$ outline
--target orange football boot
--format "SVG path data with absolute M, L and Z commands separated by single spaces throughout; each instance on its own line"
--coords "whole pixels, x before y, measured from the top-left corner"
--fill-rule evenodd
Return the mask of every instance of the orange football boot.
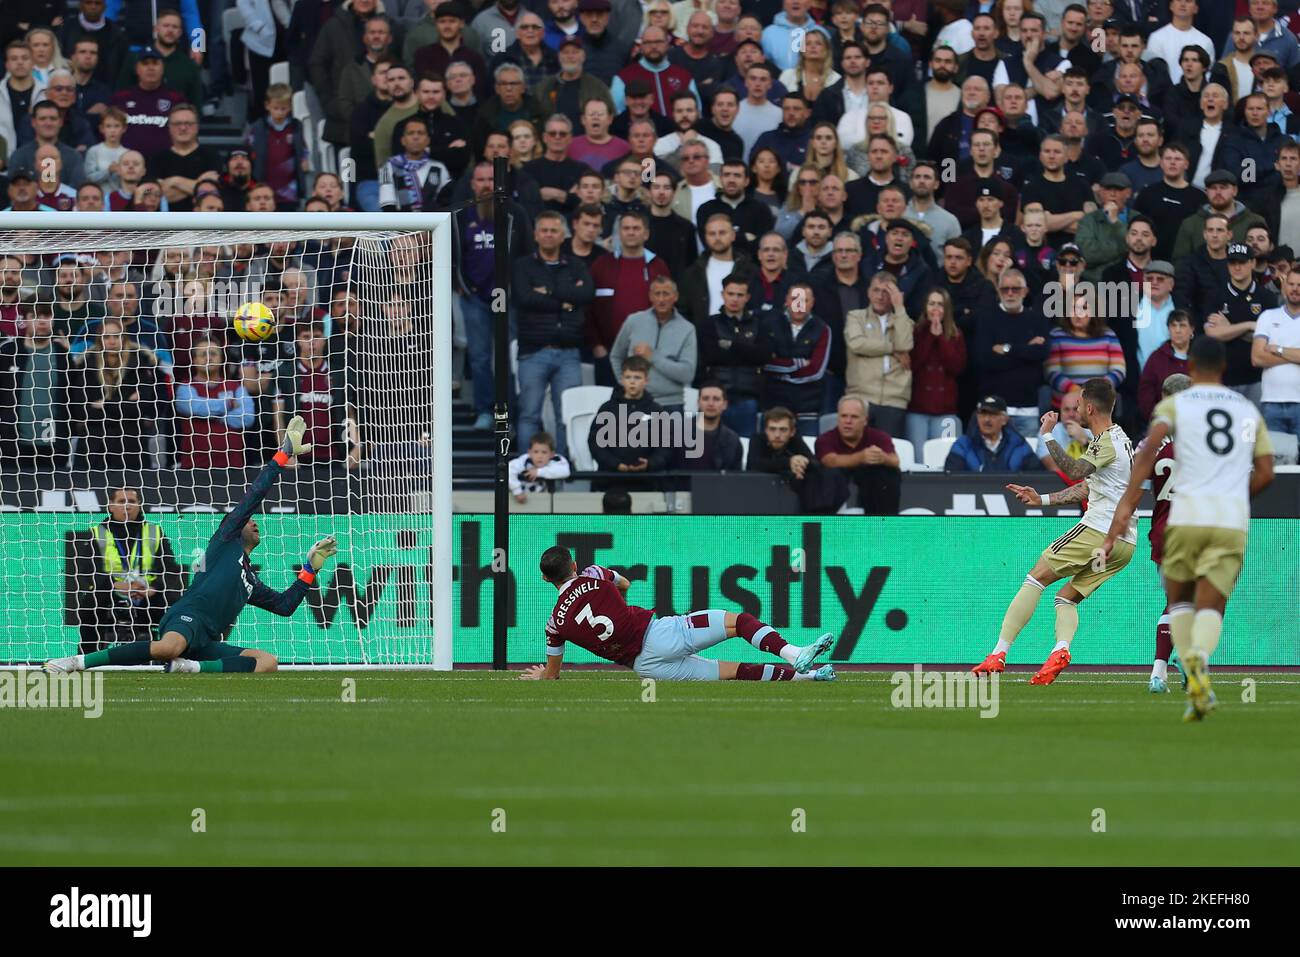
M 1030 679 L 1030 684 L 1041 685 L 1047 685 L 1053 683 L 1056 678 L 1069 664 L 1071 659 L 1068 649 L 1061 649 L 1052 653 L 1040 669 Z
M 1005 665 L 1005 652 L 996 652 L 989 655 L 978 665 L 972 669 L 972 673 L 979 674 L 1000 673 L 1004 671 Z

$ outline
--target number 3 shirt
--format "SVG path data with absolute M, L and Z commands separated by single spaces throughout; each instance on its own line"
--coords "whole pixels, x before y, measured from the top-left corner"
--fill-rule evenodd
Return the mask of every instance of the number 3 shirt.
M 618 577 L 612 570 L 592 564 L 562 586 L 553 612 L 545 627 L 548 655 L 563 654 L 565 641 L 570 642 L 602 658 L 630 668 L 641 651 L 645 632 L 654 616 L 652 610 L 627 605 L 617 585 Z

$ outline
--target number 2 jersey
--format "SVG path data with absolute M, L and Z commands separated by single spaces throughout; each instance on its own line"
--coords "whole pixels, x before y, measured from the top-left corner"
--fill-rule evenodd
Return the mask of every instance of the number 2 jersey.
M 1214 527 L 1249 531 L 1249 485 L 1254 457 L 1273 454 L 1267 428 L 1257 408 L 1242 395 L 1222 385 L 1205 384 L 1193 386 L 1161 401 L 1153 411 L 1152 424 L 1164 422 L 1177 442 L 1178 461 L 1168 525 Z
M 1174 443 L 1166 437 L 1156 455 L 1152 480 L 1152 490 L 1155 501 L 1151 519 L 1151 526 L 1149 534 L 1152 561 L 1159 565 L 1163 558 L 1163 541 L 1170 511 L 1173 489 L 1172 482 L 1177 466 Z
M 557 602 L 545 628 L 548 655 L 563 654 L 565 641 L 570 642 L 600 657 L 630 668 L 642 649 L 645 632 L 655 615 L 651 610 L 628 605 L 617 585 L 618 576 L 612 570 L 596 565 L 590 565 L 561 587 Z

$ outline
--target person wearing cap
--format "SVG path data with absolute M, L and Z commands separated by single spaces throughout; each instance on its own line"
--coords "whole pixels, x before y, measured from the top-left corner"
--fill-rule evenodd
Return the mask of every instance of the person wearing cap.
M 173 106 L 183 102 L 181 94 L 163 83 L 163 62 L 157 50 L 146 48 L 139 53 L 135 66 L 136 83 L 134 87 L 119 89 L 113 96 L 111 103 L 127 115 L 127 130 L 122 141 L 128 149 L 137 150 L 148 159 L 166 150 L 170 144 L 170 138 L 166 128 L 167 118 Z
M 1122 259 L 1126 250 L 1126 235 L 1130 213 L 1128 206 L 1132 193 L 1130 181 L 1123 173 L 1111 172 L 1102 177 L 1099 185 L 1100 189 L 1101 206 L 1088 213 L 1080 220 L 1075 239 L 1089 266 L 1082 277 L 1088 281 L 1096 281 L 1104 269 Z
M 1205 178 L 1207 202 L 1183 221 L 1176 237 L 1173 253 L 1176 261 L 1193 254 L 1199 246 L 1207 217 L 1214 213 L 1227 218 L 1232 239 L 1239 242 L 1244 242 L 1247 230 L 1253 226 L 1267 226 L 1266 220 L 1260 214 L 1248 209 L 1238 198 L 1238 180 L 1233 173 L 1224 169 L 1216 169 Z
M 1213 310 L 1204 316 L 1203 333 L 1224 343 L 1227 361 L 1223 379 L 1225 385 L 1239 392 L 1257 404 L 1260 400 L 1260 370 L 1253 365 L 1251 358 L 1252 343 L 1257 321 L 1263 312 L 1278 307 L 1278 296 L 1254 277 L 1254 254 L 1247 244 L 1233 242 L 1227 248 L 1228 281 L 1211 300 Z
M 624 0 L 637 8 L 637 18 L 629 17 L 631 33 L 626 39 L 618 32 L 611 30 L 612 16 L 612 0 L 579 0 L 578 17 L 583 29 L 586 56 L 585 71 L 608 85 L 627 62 L 632 40 L 639 25 L 639 0 Z M 620 24 L 620 29 L 628 29 L 629 23 Z
M 1276 0 L 1252 0 L 1247 6 L 1258 36 L 1258 51 L 1272 54 L 1275 58 L 1278 66 L 1289 73 L 1300 67 L 1300 44 L 1296 39 L 1296 34 L 1285 26 L 1278 18 L 1279 4 Z M 1288 9 L 1294 8 L 1294 4 L 1288 3 Z
M 1200 8 L 1196 0 L 1169 0 L 1169 10 L 1170 22 L 1151 33 L 1147 41 L 1147 59 L 1161 59 L 1168 65 L 1170 84 L 1176 83 L 1180 80 L 1179 56 L 1184 47 L 1194 44 L 1204 49 L 1212 61 L 1216 57 L 1212 40 L 1192 24 Z
M 1247 94 L 1237 106 L 1243 120 L 1226 134 L 1218 149 L 1217 165 L 1230 170 L 1254 170 L 1253 179 L 1243 182 L 1242 195 L 1243 200 L 1252 200 L 1257 192 L 1272 178 L 1278 148 L 1285 142 L 1295 142 L 1269 120 L 1267 97 L 1261 92 Z
M 671 135 L 675 128 L 670 116 L 661 114 L 654 109 L 655 95 L 649 83 L 641 79 L 633 79 L 625 86 L 625 109 L 616 115 L 610 127 L 610 133 L 623 139 L 629 139 L 632 125 L 640 121 L 649 120 L 653 126 L 656 137 Z
M 1085 153 L 1097 157 L 1108 171 L 1115 172 L 1134 155 L 1132 148 L 1138 121 L 1142 114 L 1141 106 L 1132 94 L 1121 94 L 1116 97 L 1110 112 L 1106 117 L 1107 125 L 1088 137 L 1084 146 Z
M 559 44 L 557 56 L 560 67 L 559 73 L 543 78 L 533 89 L 534 96 L 548 114 L 561 113 L 567 116 L 580 118 L 582 105 L 593 99 L 602 99 L 609 109 L 610 115 L 614 115 L 612 96 L 608 87 L 601 79 L 585 71 L 586 51 L 584 37 L 576 34 L 564 37 Z
M 203 103 L 204 95 L 203 79 L 199 63 L 195 62 L 187 37 L 192 35 L 185 30 L 180 14 L 166 10 L 159 4 L 150 45 L 145 48 L 156 53 L 162 61 L 162 86 L 178 92 L 183 100 L 197 105 Z M 123 58 L 116 85 L 119 89 L 129 86 L 136 77 L 135 65 L 137 58 L 143 58 L 144 52 L 137 54 L 129 52 Z
M 466 63 L 474 73 L 476 93 L 480 96 L 487 96 L 489 71 L 486 61 L 466 40 L 466 11 L 460 3 L 435 0 L 425 0 L 426 4 L 434 3 L 432 37 L 427 29 L 420 30 L 428 21 L 428 17 L 409 30 L 402 46 L 402 61 L 413 65 L 415 77 L 431 74 L 445 75 L 451 63 Z
M 18 167 L 10 170 L 7 191 L 9 205 L 2 211 L 9 212 L 55 212 L 55 209 L 40 202 L 38 198 L 39 189 L 36 177 L 32 170 L 26 167 Z
M 1007 401 L 995 394 L 985 394 L 978 400 L 975 413 L 965 433 L 957 439 L 950 449 L 944 464 L 944 472 L 985 472 L 1008 473 L 1032 471 L 1042 471 L 1042 465 L 1030 444 L 1009 422 Z
M 974 249 L 982 249 L 995 238 L 1005 235 L 1014 245 L 1023 240 L 1023 236 L 1013 224 L 1006 221 L 1003 214 L 1005 206 L 1001 193 L 993 182 L 984 181 L 976 184 L 975 205 L 979 222 L 961 234 L 971 245 Z

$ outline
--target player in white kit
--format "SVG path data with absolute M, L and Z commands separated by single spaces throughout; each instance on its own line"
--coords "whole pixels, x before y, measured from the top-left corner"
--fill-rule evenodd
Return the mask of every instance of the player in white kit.
M 1273 452 L 1264 420 L 1254 403 L 1221 383 L 1227 355 L 1221 342 L 1202 335 L 1192 343 L 1189 356 L 1192 387 L 1164 399 L 1154 410 L 1148 437 L 1134 462 L 1131 479 L 1101 548 L 1107 555 L 1121 538 L 1141 498 L 1143 482 L 1150 478 L 1158 451 L 1166 437 L 1176 438 L 1178 464 L 1164 545 L 1162 568 L 1174 645 L 1184 663 L 1189 703 L 1183 717 L 1187 721 L 1202 720 L 1216 705 L 1206 666 L 1220 639 L 1223 611 L 1242 568 L 1250 517 L 1250 498 L 1273 481 Z

